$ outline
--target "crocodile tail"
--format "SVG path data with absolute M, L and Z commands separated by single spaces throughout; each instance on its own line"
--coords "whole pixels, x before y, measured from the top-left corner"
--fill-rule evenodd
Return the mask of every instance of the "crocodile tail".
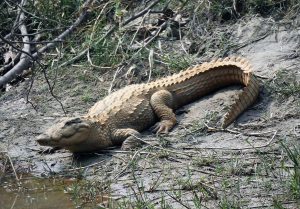
M 226 128 L 229 125 L 246 109 L 252 104 L 254 103 L 257 98 L 259 94 L 259 85 L 258 81 L 252 72 L 252 68 L 248 61 L 246 59 L 240 58 L 231 58 L 231 60 L 235 60 L 236 62 L 236 66 L 240 68 L 243 71 L 241 79 L 242 79 L 241 84 L 242 82 L 245 86 L 242 92 L 238 94 L 237 98 L 234 102 L 229 108 L 229 111 L 225 114 L 222 125 L 222 128 Z

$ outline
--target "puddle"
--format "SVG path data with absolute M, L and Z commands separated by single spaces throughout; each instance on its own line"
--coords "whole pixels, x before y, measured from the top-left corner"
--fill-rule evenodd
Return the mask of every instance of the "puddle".
M 28 208 L 33 209 L 59 209 L 57 208 L 71 209 L 76 208 L 75 201 L 72 200 L 72 195 L 68 194 L 65 191 L 76 181 L 72 180 L 50 179 L 43 179 L 27 176 L 29 177 L 24 177 L 18 181 L 14 178 L 2 178 L 0 181 L 0 205 L 1 209 L 24 209 Z

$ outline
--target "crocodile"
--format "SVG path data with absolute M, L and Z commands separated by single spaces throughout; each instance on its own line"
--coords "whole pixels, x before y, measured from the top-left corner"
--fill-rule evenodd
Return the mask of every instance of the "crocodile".
M 113 146 L 119 146 L 125 150 L 131 149 L 140 143 L 140 132 L 154 126 L 154 131 L 158 134 L 168 133 L 177 123 L 174 111 L 179 108 L 198 99 L 203 96 L 228 85 L 239 84 L 243 86 L 243 90 L 238 94 L 236 99 L 229 108 L 229 111 L 224 115 L 221 126 L 225 128 L 229 125 L 247 108 L 254 103 L 259 93 L 259 83 L 252 71 L 252 67 L 247 59 L 239 57 L 227 57 L 200 64 L 189 68 L 176 74 L 148 83 L 130 85 L 112 93 L 92 106 L 86 115 L 78 117 L 63 118 L 56 123 L 37 138 L 37 142 L 41 145 L 67 149 L 72 152 L 88 152 L 100 150 Z

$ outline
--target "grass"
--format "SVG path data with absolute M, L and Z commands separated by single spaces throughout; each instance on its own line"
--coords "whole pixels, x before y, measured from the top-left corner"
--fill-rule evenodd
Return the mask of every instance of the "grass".
M 275 76 L 275 78 L 269 81 L 266 86 L 267 86 L 272 95 L 276 95 L 277 98 L 281 101 L 291 96 L 293 96 L 296 98 L 300 98 L 300 85 L 299 81 L 296 80 L 296 74 L 290 73 L 289 74 L 289 70 L 285 69 L 280 69 Z
M 172 74 L 175 73 L 180 72 L 178 71 L 186 69 L 191 66 L 193 62 L 195 57 L 194 57 L 190 55 L 182 55 L 174 54 L 168 53 L 170 54 L 165 54 L 162 60 L 162 61 L 166 63 L 168 68 L 170 69 Z
M 222 209 L 240 209 L 241 207 L 241 205 L 239 201 L 237 200 L 230 200 L 226 197 L 224 197 L 220 200 L 219 204 L 219 208 Z
M 273 205 L 274 209 L 285 209 L 285 208 L 282 203 L 278 200 L 274 198 L 274 200 Z
M 198 156 L 194 158 L 193 157 L 192 164 L 193 165 L 197 167 L 210 166 L 212 165 L 215 166 L 220 163 L 220 159 L 216 158 L 218 157 L 214 155 L 210 155 L 207 157 Z
M 95 102 L 95 100 L 94 96 L 90 93 L 86 92 L 85 94 L 81 96 L 81 100 L 86 103 L 88 103 Z
M 296 199 L 299 201 L 300 201 L 300 146 L 295 146 L 290 147 L 283 143 L 281 143 L 281 145 L 286 153 L 289 160 L 292 164 L 292 169 L 290 170 L 289 171 L 290 174 L 288 184 L 290 191 L 291 195 Z

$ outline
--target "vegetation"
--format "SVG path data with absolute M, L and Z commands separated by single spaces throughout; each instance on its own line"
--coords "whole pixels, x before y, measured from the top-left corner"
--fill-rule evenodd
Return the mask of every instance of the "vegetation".
M 300 85 L 299 80 L 298 82 L 295 74 L 289 74 L 287 69 L 282 69 L 278 71 L 279 72 L 275 75 L 274 79 L 270 80 L 267 85 L 273 96 L 274 95 L 275 95 L 281 100 L 285 99 L 291 96 L 293 96 L 297 98 L 299 98 L 300 96 L 299 91 L 300 93 Z

